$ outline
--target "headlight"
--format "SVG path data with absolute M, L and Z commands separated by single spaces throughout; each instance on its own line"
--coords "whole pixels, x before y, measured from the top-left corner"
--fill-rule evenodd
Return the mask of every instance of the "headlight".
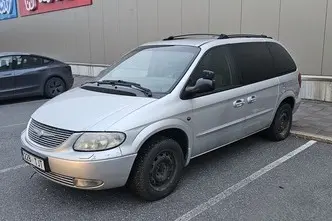
M 125 138 L 125 134 L 121 133 L 83 133 L 77 140 L 74 145 L 74 149 L 78 151 L 84 151 L 88 152 L 93 151 L 101 151 L 111 149 L 116 147 L 120 145 L 124 142 Z

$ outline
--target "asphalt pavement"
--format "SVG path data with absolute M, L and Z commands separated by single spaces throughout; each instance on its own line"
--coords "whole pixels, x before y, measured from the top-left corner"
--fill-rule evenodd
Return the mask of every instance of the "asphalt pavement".
M 55 184 L 34 173 L 32 169 L 24 164 L 20 155 L 20 135 L 34 110 L 46 101 L 41 99 L 32 99 L 9 102 L 0 105 L 0 220 L 149 220 L 288 220 L 331 220 L 332 214 L 332 160 L 332 145 L 320 142 L 316 143 L 292 136 L 281 142 L 271 142 L 256 135 L 192 160 L 190 164 L 185 170 L 183 178 L 175 192 L 168 197 L 157 202 L 145 202 L 131 195 L 127 188 L 121 188 L 96 192 L 77 190 Z

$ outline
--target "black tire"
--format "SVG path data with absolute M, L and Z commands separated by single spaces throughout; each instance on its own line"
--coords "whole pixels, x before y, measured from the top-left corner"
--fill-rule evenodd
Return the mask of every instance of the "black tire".
M 53 98 L 66 91 L 66 85 L 64 81 L 61 78 L 57 77 L 53 77 L 49 79 L 48 79 L 45 84 L 44 89 L 44 95 L 48 98 Z
M 270 140 L 275 141 L 281 141 L 285 139 L 289 136 L 292 125 L 292 108 L 290 104 L 286 103 L 282 103 L 279 107 L 276 113 L 273 121 L 270 127 L 266 130 L 266 134 Z
M 138 155 L 132 170 L 128 185 L 132 192 L 147 201 L 154 201 L 159 200 L 171 194 L 176 187 L 181 177 L 184 165 L 184 156 L 180 145 L 172 139 L 165 137 L 160 137 L 144 145 Z

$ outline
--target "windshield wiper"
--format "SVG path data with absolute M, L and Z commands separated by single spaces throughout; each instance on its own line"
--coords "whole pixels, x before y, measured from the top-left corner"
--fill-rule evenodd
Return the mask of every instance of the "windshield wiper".
M 134 88 L 142 92 L 148 96 L 148 97 L 152 97 L 152 91 L 149 89 L 141 86 L 140 84 L 128 81 L 118 80 L 103 80 L 101 81 L 93 81 L 84 83 L 83 85 L 86 84 L 97 84 L 97 86 L 102 85 L 116 85 L 121 86 Z

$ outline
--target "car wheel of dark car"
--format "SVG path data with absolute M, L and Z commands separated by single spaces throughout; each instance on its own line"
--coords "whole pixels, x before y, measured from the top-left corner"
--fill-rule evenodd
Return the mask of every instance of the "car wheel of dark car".
M 133 192 L 145 200 L 150 201 L 155 201 L 164 198 L 173 192 L 179 182 L 184 166 L 184 156 L 181 147 L 175 140 L 164 137 L 160 137 L 153 140 L 144 145 L 142 150 L 137 157 L 129 182 L 129 186 Z
M 49 79 L 48 79 L 45 85 L 44 92 L 44 93 L 47 98 L 51 98 L 55 97 L 64 92 L 65 92 L 66 88 L 65 82 L 60 78 L 58 77 L 53 77 Z

